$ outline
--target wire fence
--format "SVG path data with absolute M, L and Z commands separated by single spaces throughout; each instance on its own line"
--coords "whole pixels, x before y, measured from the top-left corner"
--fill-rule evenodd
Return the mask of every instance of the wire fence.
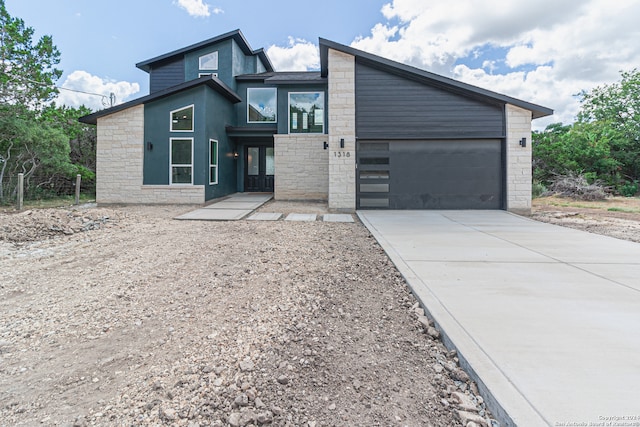
M 76 186 L 77 178 L 57 175 L 49 176 L 34 175 L 23 177 L 23 201 L 30 201 L 54 199 L 64 197 L 74 197 L 76 194 Z M 12 175 L 10 176 L 4 176 L 0 184 L 0 205 L 15 205 L 18 201 L 18 197 L 20 193 L 18 175 Z M 85 178 L 80 181 L 80 194 L 92 197 L 95 196 L 95 180 Z

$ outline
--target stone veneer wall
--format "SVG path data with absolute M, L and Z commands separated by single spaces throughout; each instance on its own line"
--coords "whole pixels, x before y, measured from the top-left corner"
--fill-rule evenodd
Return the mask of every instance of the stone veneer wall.
M 506 104 L 507 133 L 507 210 L 519 214 L 529 214 L 531 210 L 532 168 L 531 133 L 532 112 L 509 104 Z M 526 138 L 527 143 L 527 147 L 520 147 L 520 141 L 522 138 Z
M 328 140 L 327 135 L 297 134 L 275 134 L 274 138 L 275 172 L 275 184 L 274 199 L 279 200 L 327 200 L 328 196 L 329 176 L 329 151 L 324 149 L 324 143 Z
M 329 48 L 328 55 L 328 87 L 329 157 L 329 209 L 338 211 L 353 212 L 356 206 L 355 144 L 356 140 L 355 123 L 355 57 Z M 344 148 L 340 148 L 340 139 L 344 139 L 345 144 Z
M 204 186 L 175 186 L 163 185 L 143 186 L 144 114 L 144 105 L 138 105 L 98 119 L 97 133 L 96 184 L 96 200 L 98 204 L 144 204 L 167 203 L 188 204 L 204 202 Z

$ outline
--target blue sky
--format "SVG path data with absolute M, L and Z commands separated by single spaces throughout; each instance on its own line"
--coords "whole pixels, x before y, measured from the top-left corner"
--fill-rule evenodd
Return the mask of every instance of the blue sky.
M 436 73 L 554 109 L 554 117 L 533 122 L 536 128 L 543 128 L 548 122 L 572 122 L 579 107 L 576 93 L 619 80 L 619 71 L 640 67 L 640 31 L 636 21 L 640 13 L 640 2 L 636 0 L 538 0 L 534 2 L 527 0 L 325 0 L 317 2 L 246 0 L 4 0 L 11 16 L 19 17 L 36 30 L 36 36 L 51 34 L 62 55 L 61 67 L 65 73 L 57 84 L 68 88 L 107 95 L 114 91 L 119 103 L 148 94 L 148 75 L 135 67 L 136 63 L 235 29 L 240 28 L 253 48 L 265 48 L 278 71 L 314 69 L 318 67 L 317 37 L 322 37 Z M 101 98 L 63 90 L 58 101 L 70 105 L 85 104 L 95 109 L 101 108 Z

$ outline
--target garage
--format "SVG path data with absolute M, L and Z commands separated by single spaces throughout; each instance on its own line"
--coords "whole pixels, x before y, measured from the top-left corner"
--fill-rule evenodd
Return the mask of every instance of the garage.
M 501 139 L 437 139 L 433 140 L 417 140 L 357 141 L 357 182 L 356 195 L 357 209 L 504 209 L 504 171 L 504 145 Z

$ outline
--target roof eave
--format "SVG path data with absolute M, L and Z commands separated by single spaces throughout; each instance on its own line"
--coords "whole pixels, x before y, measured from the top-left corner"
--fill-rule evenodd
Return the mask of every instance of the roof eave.
M 548 108 L 475 86 L 442 76 L 411 66 L 394 61 L 372 54 L 319 37 L 321 72 L 322 77 L 328 77 L 328 51 L 330 48 L 350 55 L 369 63 L 393 69 L 409 75 L 429 80 L 434 83 L 476 96 L 487 98 L 514 105 L 532 112 L 532 118 L 535 119 L 551 115 L 553 114 L 553 110 Z
M 238 44 L 245 54 L 250 55 L 254 53 L 243 34 L 239 29 L 237 29 L 224 34 L 223 34 L 201 42 L 196 43 L 150 59 L 137 63 L 136 67 L 148 73 L 152 69 L 152 65 L 159 62 L 165 61 L 192 51 L 197 50 L 210 44 L 217 43 L 230 39 L 234 39 Z
M 179 92 L 196 87 L 203 84 L 218 92 L 234 104 L 242 101 L 241 97 L 223 82 L 216 77 L 207 75 L 197 79 L 193 80 L 159 91 L 153 93 L 131 101 L 81 117 L 77 120 L 83 123 L 93 125 L 97 124 L 97 119 L 132 107 L 138 105 L 143 104 L 167 97 Z

